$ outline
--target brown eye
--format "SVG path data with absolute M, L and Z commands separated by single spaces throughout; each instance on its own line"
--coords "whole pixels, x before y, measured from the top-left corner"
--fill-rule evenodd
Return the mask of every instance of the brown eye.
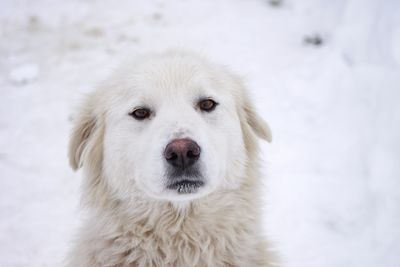
M 200 110 L 204 111 L 209 112 L 213 111 L 218 104 L 214 101 L 211 99 L 204 99 L 206 100 L 201 100 L 198 104 Z
M 139 120 L 143 120 L 149 117 L 151 113 L 149 109 L 145 108 L 140 108 L 136 109 L 132 112 L 129 114 L 132 116 L 136 119 Z

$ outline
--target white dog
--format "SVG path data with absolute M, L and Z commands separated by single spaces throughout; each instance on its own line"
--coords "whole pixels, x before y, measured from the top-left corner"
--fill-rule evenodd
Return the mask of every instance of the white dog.
M 88 98 L 76 119 L 70 143 L 70 163 L 75 170 L 83 166 L 85 175 L 83 199 L 89 207 L 90 214 L 68 259 L 68 266 L 75 267 L 169 266 L 174 267 L 207 266 L 211 267 L 234 266 L 239 267 L 272 266 L 272 256 L 260 231 L 260 179 L 257 170 L 257 136 L 270 142 L 271 134 L 266 123 L 258 116 L 249 100 L 239 79 L 222 66 L 213 64 L 193 53 L 172 51 L 161 54 L 144 56 L 126 64 L 118 70 Z

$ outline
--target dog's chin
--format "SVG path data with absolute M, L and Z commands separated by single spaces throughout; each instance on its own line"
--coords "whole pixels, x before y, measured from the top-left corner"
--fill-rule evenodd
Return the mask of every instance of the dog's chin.
M 207 183 L 202 179 L 198 179 L 188 178 L 182 177 L 169 182 L 166 186 L 163 194 L 166 200 L 173 201 L 188 201 L 192 200 L 197 199 L 207 194 L 208 188 Z
M 194 194 L 198 192 L 205 184 L 203 180 L 197 180 L 187 179 L 183 178 L 185 179 L 180 179 L 174 182 L 172 182 L 167 185 L 167 189 L 171 190 L 179 194 L 180 195 Z
M 183 178 L 173 181 L 169 182 L 158 192 L 147 192 L 148 195 L 153 198 L 158 200 L 165 201 L 176 202 L 189 201 L 201 198 L 209 194 L 212 190 L 209 183 L 207 183 L 204 179 Z

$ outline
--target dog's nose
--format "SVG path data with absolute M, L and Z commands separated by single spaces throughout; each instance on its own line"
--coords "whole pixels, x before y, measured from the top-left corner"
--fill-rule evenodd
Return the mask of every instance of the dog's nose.
M 180 168 L 185 168 L 190 166 L 194 164 L 198 160 L 200 156 L 201 150 L 198 144 L 192 140 L 187 138 L 181 139 L 176 139 L 170 142 L 166 147 L 164 152 L 164 156 L 168 163 L 175 167 Z

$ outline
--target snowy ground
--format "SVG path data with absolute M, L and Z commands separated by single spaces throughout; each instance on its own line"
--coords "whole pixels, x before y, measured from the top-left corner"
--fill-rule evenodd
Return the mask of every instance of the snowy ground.
M 268 206 L 265 215 L 266 227 L 288 267 L 400 267 L 400 2 L 396 0 L 305 0 L 301 1 L 233 0 L 107 1 L 1 0 L 0 8 L 0 266 L 60 266 L 74 228 L 79 222 L 78 204 L 80 177 L 69 169 L 66 149 L 72 111 L 83 94 L 91 90 L 115 64 L 128 55 L 174 47 L 181 47 L 197 50 L 243 74 L 261 112 L 273 129 L 274 143 L 264 146 L 265 172 L 268 176 L 266 191 Z M 305 38 L 312 39 L 317 33 L 322 39 L 322 45 L 306 43 Z M 269 2 L 283 3 L 276 6 Z

